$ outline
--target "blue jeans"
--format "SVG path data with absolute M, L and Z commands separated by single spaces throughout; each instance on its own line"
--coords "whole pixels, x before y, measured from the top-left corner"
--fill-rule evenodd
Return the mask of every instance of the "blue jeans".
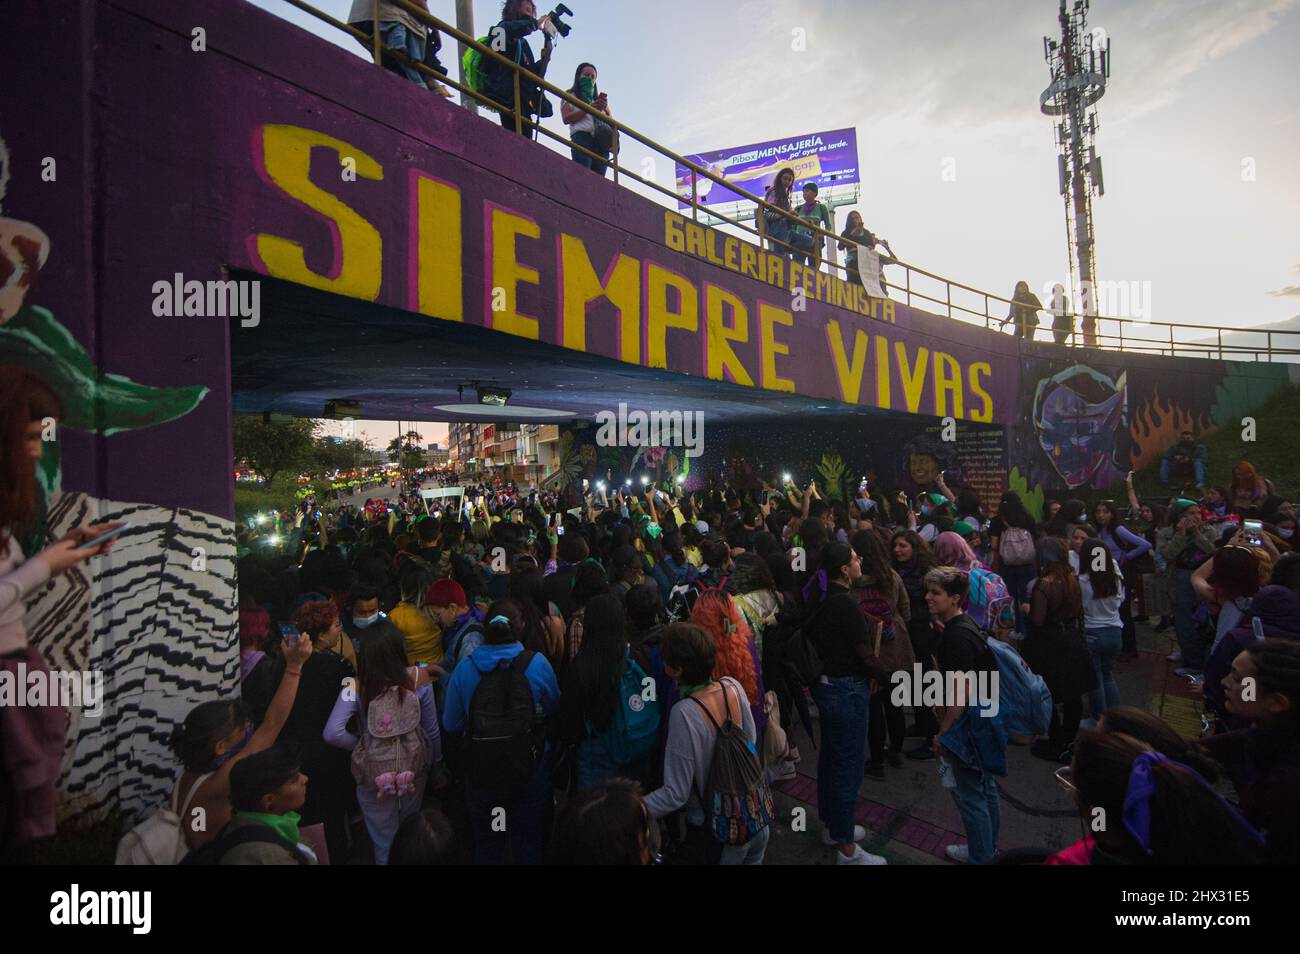
M 761 865 L 771 832 L 770 824 L 743 846 L 725 846 L 722 850 L 720 865 Z
M 820 744 L 818 755 L 818 810 L 820 819 L 837 845 L 853 843 L 854 815 L 857 796 L 863 779 L 866 755 L 868 710 L 870 696 L 869 681 L 856 677 L 830 677 L 814 684 L 810 689 L 819 712 Z
M 1175 568 L 1175 609 L 1174 616 L 1176 637 L 1182 656 L 1182 666 L 1200 672 L 1204 666 L 1205 646 L 1193 616 L 1198 606 L 1199 602 L 1191 581 L 1193 570 Z
M 771 241 L 770 246 L 773 251 L 793 260 L 804 261 L 812 261 L 809 257 L 799 253 L 800 249 L 810 253 L 813 249 L 813 237 L 799 230 L 794 229 L 789 221 L 783 218 L 778 221 L 767 225 L 766 232 Z
M 1205 462 L 1201 460 L 1194 460 L 1191 462 L 1196 485 L 1204 485 L 1205 481 Z M 1160 464 L 1160 477 L 1162 484 L 1168 484 L 1170 467 L 1169 460 L 1162 457 Z
M 403 52 L 415 63 L 423 63 L 425 52 L 426 37 L 414 33 L 401 22 L 380 22 L 381 37 L 385 47 Z M 396 61 L 389 57 L 384 57 L 384 64 L 387 69 L 404 77 L 423 88 L 426 84 L 424 77 L 418 70 Z
M 1085 640 L 1088 647 L 1093 667 L 1099 682 L 1099 688 L 1090 690 L 1088 694 L 1092 718 L 1099 719 L 1105 710 L 1120 703 L 1119 691 L 1113 672 L 1113 664 L 1122 647 L 1123 627 L 1090 627 L 1085 630 Z
M 999 796 L 995 778 L 992 773 L 964 765 L 959 760 L 949 759 L 951 769 L 956 785 L 952 792 L 964 826 L 969 848 L 969 861 L 973 864 L 988 864 L 993 860 L 996 850 L 1000 826 Z
M 793 254 L 792 259 L 801 262 L 810 267 L 816 259 L 812 253 L 816 247 L 816 237 L 800 230 L 792 229 L 791 233 L 790 244 L 809 253 L 805 255 Z
M 508 795 L 475 788 L 467 782 L 465 786 L 466 807 L 474 839 L 475 864 L 511 864 L 540 865 L 543 861 L 546 834 L 549 828 L 553 805 L 552 779 L 555 754 L 549 750 L 539 763 L 532 778 L 519 790 Z
M 571 142 L 598 154 L 603 154 L 607 158 L 609 154 L 608 149 L 602 147 L 597 141 L 592 133 L 585 131 L 578 131 L 571 134 Z M 577 149 L 571 149 L 572 159 L 579 164 L 602 176 L 606 175 L 607 164 L 588 156 Z

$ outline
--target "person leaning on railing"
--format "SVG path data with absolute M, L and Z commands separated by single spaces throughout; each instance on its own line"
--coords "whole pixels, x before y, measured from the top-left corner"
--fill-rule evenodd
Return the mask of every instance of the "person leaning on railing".
M 833 229 L 829 210 L 825 204 L 817 201 L 818 187 L 816 183 L 809 181 L 803 187 L 804 203 L 796 208 L 795 212 L 803 221 L 827 231 Z M 811 245 L 810 254 L 802 257 L 805 265 L 814 266 L 820 264 L 822 240 L 820 234 L 795 226 L 796 232 L 807 237 Z
M 589 113 L 562 101 L 561 115 L 564 122 L 570 126 L 570 136 L 572 143 L 607 158 L 613 152 L 617 134 L 615 128 Z M 599 90 L 596 83 L 597 73 L 595 66 L 589 63 L 581 63 L 576 70 L 574 83 L 569 92 L 601 113 L 610 116 L 607 95 Z M 607 163 L 593 158 L 575 147 L 571 152 L 574 161 L 604 177 L 608 167 Z
M 534 0 L 505 0 L 502 11 L 502 19 L 489 33 L 490 44 L 495 50 L 500 44 L 497 38 L 504 34 L 505 49 L 497 51 L 524 69 L 544 79 L 553 52 L 552 29 L 549 16 L 538 19 Z M 484 64 L 486 75 L 485 93 L 503 107 L 499 112 L 502 127 L 510 131 L 516 129 L 515 104 L 515 72 L 485 55 Z M 543 118 L 552 115 L 553 107 L 543 95 L 540 87 L 519 74 L 519 92 L 525 122 L 536 116 Z M 526 37 L 541 29 L 546 34 L 541 59 L 535 57 Z M 525 126 L 522 133 L 530 138 L 536 138 L 536 129 Z
M 1030 289 L 1027 282 L 1019 281 L 1016 287 L 1007 318 L 1001 321 L 999 329 L 1009 322 L 1013 324 L 1016 336 L 1027 340 L 1033 340 L 1039 321 L 1037 313 L 1043 309 L 1042 303 Z
M 792 259 L 803 257 L 799 250 L 811 253 L 813 241 L 812 235 L 800 229 L 796 229 L 790 219 L 770 209 L 761 209 L 766 233 L 771 240 L 773 251 Z M 792 214 L 791 197 L 795 176 L 793 169 L 786 167 L 779 171 L 771 186 L 766 189 L 765 201 L 776 208 Z
M 861 214 L 855 210 L 849 213 L 845 229 L 841 234 L 841 240 L 838 244 L 838 248 L 846 252 L 845 263 L 847 282 L 860 282 L 858 270 L 858 245 L 874 250 L 878 242 L 885 250 L 888 256 L 881 258 L 881 264 L 897 263 L 897 259 L 886 239 L 878 238 L 865 227 Z M 887 292 L 888 287 L 882 270 L 880 281 L 881 289 Z
M 437 34 L 430 35 L 425 24 L 409 11 L 387 0 L 379 0 L 378 13 L 380 36 L 385 49 L 399 51 L 415 63 L 429 63 L 434 69 L 439 69 L 435 51 L 441 47 Z M 385 54 L 381 64 L 387 69 L 422 87 L 427 86 L 445 97 L 452 96 L 446 87 L 431 78 L 426 81 L 426 76 L 413 67 Z M 348 19 L 349 24 L 369 36 L 373 36 L 375 13 L 374 0 L 353 0 Z M 427 0 L 411 1 L 428 12 Z

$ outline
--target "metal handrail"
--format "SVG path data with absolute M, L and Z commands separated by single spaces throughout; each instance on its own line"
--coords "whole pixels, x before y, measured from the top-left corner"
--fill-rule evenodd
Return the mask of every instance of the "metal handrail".
M 513 107 L 516 133 L 522 134 L 525 126 L 612 168 L 616 184 L 621 174 L 675 200 L 686 201 L 676 190 L 665 187 L 619 164 L 617 150 L 609 156 L 598 154 L 525 116 L 521 108 L 521 87 L 524 81 L 607 124 L 691 173 L 691 218 L 697 222 L 701 211 L 697 186 L 702 177 L 737 194 L 755 206 L 753 226 L 708 207 L 705 214 L 757 238 L 758 242 L 794 255 L 807 255 L 806 251 L 767 234 L 766 215 L 777 216 L 817 238 L 813 259 L 851 282 L 848 266 L 820 257 L 828 239 L 834 249 L 844 239 L 762 199 L 740 191 L 733 184 L 590 105 L 407 0 L 389 1 L 434 29 L 513 72 L 513 104 L 503 104 L 422 63 L 413 62 L 403 51 L 383 47 L 379 29 L 378 0 L 374 2 L 373 31 L 368 35 L 301 0 L 285 0 L 289 4 L 350 35 L 369 48 L 377 66 L 387 57 L 460 92 L 495 111 Z M 1257 331 L 1209 325 L 1147 321 L 1098 315 L 1082 316 L 1072 312 L 1062 316 L 1071 318 L 1070 345 L 1076 345 L 1081 334 L 1077 327 L 1079 317 L 1090 317 L 1096 322 L 1087 347 L 1106 348 L 1106 340 L 1117 342 L 1110 350 L 1167 355 L 1184 354 L 1268 356 L 1300 355 L 1300 338 L 1292 339 L 1297 347 L 1274 347 L 1273 334 L 1300 335 L 1300 330 L 1274 329 Z M 949 319 L 971 322 L 959 315 L 969 315 L 991 330 L 995 321 L 1000 329 L 1010 321 L 990 313 L 990 302 L 1011 306 L 1017 304 L 1013 299 L 957 282 L 891 256 L 884 264 L 901 266 L 905 271 L 905 285 L 898 289 L 910 306 L 914 297 L 941 307 Z M 1267 338 L 1264 348 L 1222 343 L 1224 334 L 1266 334 Z M 912 273 L 944 284 L 944 298 L 927 295 L 913 287 Z M 983 312 L 952 301 L 954 288 L 983 299 Z M 1176 341 L 1174 329 L 1215 332 L 1215 340 Z M 1125 331 L 1125 324 L 1132 328 L 1168 329 L 1168 340 L 1144 337 Z M 1115 323 L 1119 334 L 1105 334 L 1102 323 Z

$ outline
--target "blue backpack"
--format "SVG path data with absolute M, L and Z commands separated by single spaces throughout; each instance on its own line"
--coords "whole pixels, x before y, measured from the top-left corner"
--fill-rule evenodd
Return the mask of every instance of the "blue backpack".
M 999 673 L 999 709 L 997 719 L 1009 734 L 1032 736 L 1046 734 L 1049 728 L 1053 707 L 1053 699 L 1044 679 L 1033 672 L 1015 649 L 1007 643 L 985 635 L 985 641 L 997 661 Z
M 647 674 L 632 657 L 629 648 L 618 692 L 618 700 L 612 722 L 601 738 L 608 755 L 618 766 L 626 766 L 653 751 L 657 743 L 661 711 L 658 699 L 647 700 L 643 694 L 646 684 Z

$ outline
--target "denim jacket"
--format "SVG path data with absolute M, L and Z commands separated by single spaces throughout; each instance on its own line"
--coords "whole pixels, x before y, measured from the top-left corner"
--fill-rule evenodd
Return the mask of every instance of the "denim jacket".
M 981 716 L 979 706 L 968 706 L 956 723 L 938 739 L 941 745 L 955 758 L 968 767 L 987 771 L 997 776 L 1007 776 L 1007 732 L 998 719 Z

